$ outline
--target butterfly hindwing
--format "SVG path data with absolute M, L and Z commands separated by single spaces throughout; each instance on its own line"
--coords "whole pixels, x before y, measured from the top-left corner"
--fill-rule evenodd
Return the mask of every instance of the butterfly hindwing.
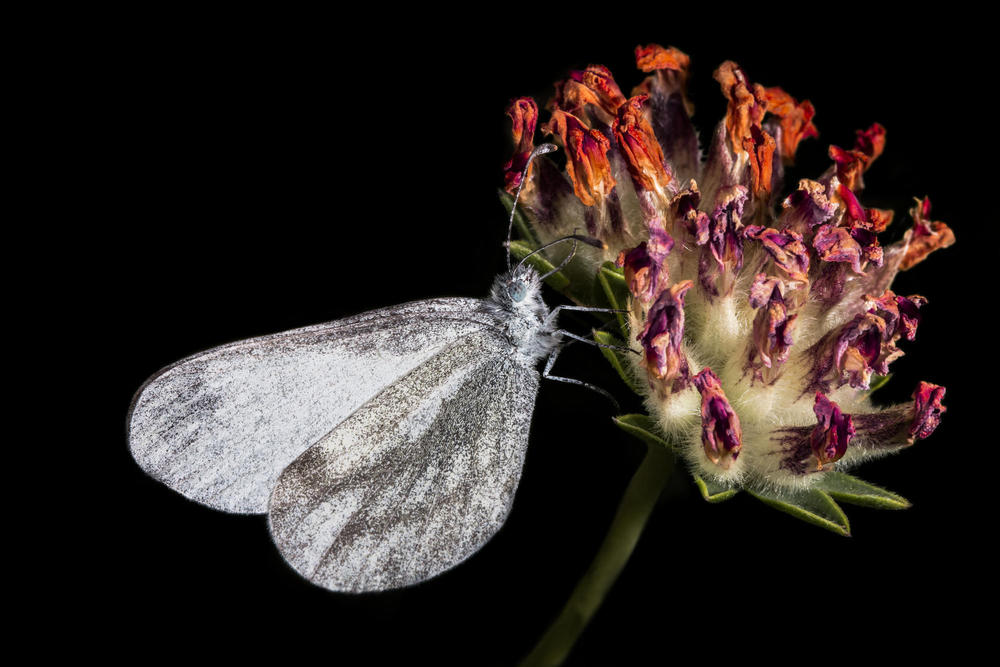
M 224 511 L 240 513 L 264 513 L 278 475 L 292 461 L 380 391 L 464 337 L 496 326 L 494 317 L 483 311 L 479 299 L 434 299 L 378 310 L 341 320 L 225 345 L 194 355 L 158 372 L 136 393 L 129 415 L 129 445 L 134 457 L 144 471 L 189 498 Z
M 306 579 L 333 590 L 355 592 L 385 590 L 417 583 L 453 567 L 479 549 L 499 529 L 508 514 L 521 472 L 538 384 L 538 372 L 516 354 L 509 341 L 494 330 L 486 329 L 457 341 L 380 392 L 299 457 L 281 474 L 271 500 L 269 520 L 274 540 L 288 562 Z

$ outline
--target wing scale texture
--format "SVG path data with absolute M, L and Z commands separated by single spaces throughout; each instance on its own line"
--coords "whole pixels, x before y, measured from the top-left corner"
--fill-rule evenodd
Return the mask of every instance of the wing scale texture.
M 272 497 L 269 517 L 272 534 L 285 559 L 301 574 L 316 584 L 338 591 L 358 592 L 391 589 L 420 582 L 456 565 L 480 548 L 504 524 L 520 477 L 538 385 L 538 371 L 515 357 L 510 342 L 494 331 L 483 331 L 459 340 L 382 391 L 304 453 L 281 474 Z
M 436 299 L 377 310 L 337 321 L 225 345 L 195 355 L 159 371 L 135 394 L 129 416 L 129 445 L 135 459 L 146 472 L 187 497 L 217 509 L 235 513 L 264 513 L 280 472 L 308 448 L 388 386 L 461 339 L 496 327 L 495 317 L 481 309 L 482 302 L 474 299 Z

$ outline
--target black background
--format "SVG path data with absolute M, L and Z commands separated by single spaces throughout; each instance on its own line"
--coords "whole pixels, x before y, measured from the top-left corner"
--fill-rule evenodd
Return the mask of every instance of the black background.
M 643 448 L 611 424 L 612 408 L 601 397 L 574 387 L 544 382 L 538 398 L 525 471 L 512 514 L 501 532 L 479 553 L 452 572 L 409 590 L 357 597 L 333 594 L 308 584 L 285 565 L 268 536 L 264 517 L 233 517 L 195 504 L 146 477 L 128 456 L 124 420 L 133 391 L 154 371 L 186 355 L 226 342 L 342 317 L 368 309 L 433 296 L 484 296 L 503 263 L 504 214 L 495 194 L 511 146 L 504 108 L 510 98 L 529 93 L 544 105 L 554 81 L 591 62 L 609 65 L 625 93 L 642 78 L 631 56 L 635 44 L 656 41 L 692 55 L 691 92 L 702 137 L 721 119 L 726 104 L 711 73 L 725 58 L 739 61 L 752 80 L 813 101 L 821 137 L 803 142 L 791 181 L 823 172 L 828 143 L 851 147 L 855 130 L 878 120 L 888 129 L 887 150 L 867 175 L 864 203 L 897 210 L 884 244 L 903 233 L 913 196 L 931 196 L 933 215 L 953 227 L 959 242 L 898 279 L 895 291 L 929 298 L 916 342 L 906 344 L 882 400 L 905 401 L 919 379 L 947 386 L 948 412 L 936 434 L 899 456 L 866 465 L 857 475 L 907 496 L 914 508 L 893 512 L 846 506 L 855 536 L 846 539 L 794 520 L 742 495 L 720 506 L 707 505 L 683 476 L 663 498 L 630 562 L 568 664 L 646 664 L 692 656 L 706 664 L 756 656 L 779 661 L 809 659 L 835 648 L 846 656 L 894 655 L 933 643 L 961 653 L 979 617 L 970 606 L 993 585 L 980 542 L 991 526 L 973 496 L 991 484 L 995 442 L 975 401 L 993 365 L 982 319 L 992 274 L 978 253 L 996 221 L 986 175 L 996 150 L 981 36 L 969 30 L 976 17 L 905 26 L 892 16 L 837 14 L 814 18 L 759 9 L 752 16 L 686 15 L 596 17 L 575 27 L 518 15 L 509 6 L 475 16 L 392 16 L 398 30 L 344 20 L 259 16 L 150 17 L 93 49 L 107 56 L 98 102 L 106 112 L 106 226 L 92 231 L 96 245 L 111 249 L 91 267 L 116 318 L 107 329 L 114 369 L 105 403 L 106 429 L 99 438 L 109 499 L 99 529 L 109 531 L 94 594 L 111 603 L 98 617 L 80 620 L 158 652 L 318 656 L 332 664 L 381 663 L 391 657 L 436 664 L 511 664 L 530 649 L 593 556 Z M 559 361 L 563 374 L 589 379 L 615 392 L 628 411 L 640 410 L 595 350 L 576 345 Z M 585 332 L 590 321 L 566 317 L 563 324 Z

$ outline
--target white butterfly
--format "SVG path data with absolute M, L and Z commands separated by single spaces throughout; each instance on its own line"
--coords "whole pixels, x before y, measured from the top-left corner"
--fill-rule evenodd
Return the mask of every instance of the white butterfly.
M 538 362 L 547 357 L 544 376 L 580 384 L 585 383 L 549 375 L 563 336 L 578 337 L 555 328 L 559 309 L 602 310 L 562 306 L 550 312 L 540 297 L 542 277 L 523 262 L 497 278 L 488 299 L 448 298 L 414 302 L 332 322 L 220 346 L 180 361 L 156 373 L 137 391 L 129 413 L 128 442 L 134 458 L 146 473 L 191 499 L 226 512 L 267 515 L 274 541 L 289 564 L 308 580 L 332 590 L 354 592 L 385 590 L 418 583 L 449 569 L 470 556 L 497 532 L 508 514 L 521 473 L 539 381 Z

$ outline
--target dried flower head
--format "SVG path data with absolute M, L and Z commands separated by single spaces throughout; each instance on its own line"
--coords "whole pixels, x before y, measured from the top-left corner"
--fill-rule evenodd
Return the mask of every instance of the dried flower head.
M 945 388 L 921 381 L 909 403 L 882 409 L 871 404 L 870 392 L 903 353 L 899 343 L 913 341 L 927 300 L 918 295 L 897 295 L 889 288 L 898 272 L 909 269 L 956 239 L 946 224 L 930 220 L 930 202 L 924 197 L 910 212 L 912 226 L 899 241 L 883 247 L 878 237 L 893 220 L 893 212 L 863 206 L 864 175 L 885 149 L 886 129 L 877 123 L 858 131 L 853 147 L 829 146 L 830 167 L 815 179 L 803 179 L 784 193 L 784 166 L 792 163 L 800 142 L 819 137 L 812 103 L 756 82 L 733 61 L 723 62 L 713 74 L 727 103 L 726 115 L 708 137 L 708 151 L 701 152 L 685 88 L 690 59 L 678 50 L 653 44 L 636 48 L 636 65 L 648 75 L 627 98 L 607 67 L 594 65 L 558 83 L 543 130 L 566 150 L 565 171 L 547 158 L 538 159 L 523 190 L 522 242 L 527 249 L 584 227 L 605 242 L 607 251 L 588 249 L 565 271 L 564 290 L 574 300 L 596 305 L 595 293 L 628 310 L 622 329 L 625 340 L 642 351 L 619 360 L 628 381 L 641 392 L 655 429 L 683 455 L 707 496 L 742 487 L 775 501 L 820 492 L 832 504 L 839 484 L 860 482 L 838 472 L 855 463 L 904 448 L 931 434 L 941 418 Z M 511 104 L 516 150 L 507 169 L 507 190 L 512 191 L 511 172 L 533 146 L 525 131 L 539 106 L 525 97 Z M 874 486 L 871 494 L 897 497 Z

